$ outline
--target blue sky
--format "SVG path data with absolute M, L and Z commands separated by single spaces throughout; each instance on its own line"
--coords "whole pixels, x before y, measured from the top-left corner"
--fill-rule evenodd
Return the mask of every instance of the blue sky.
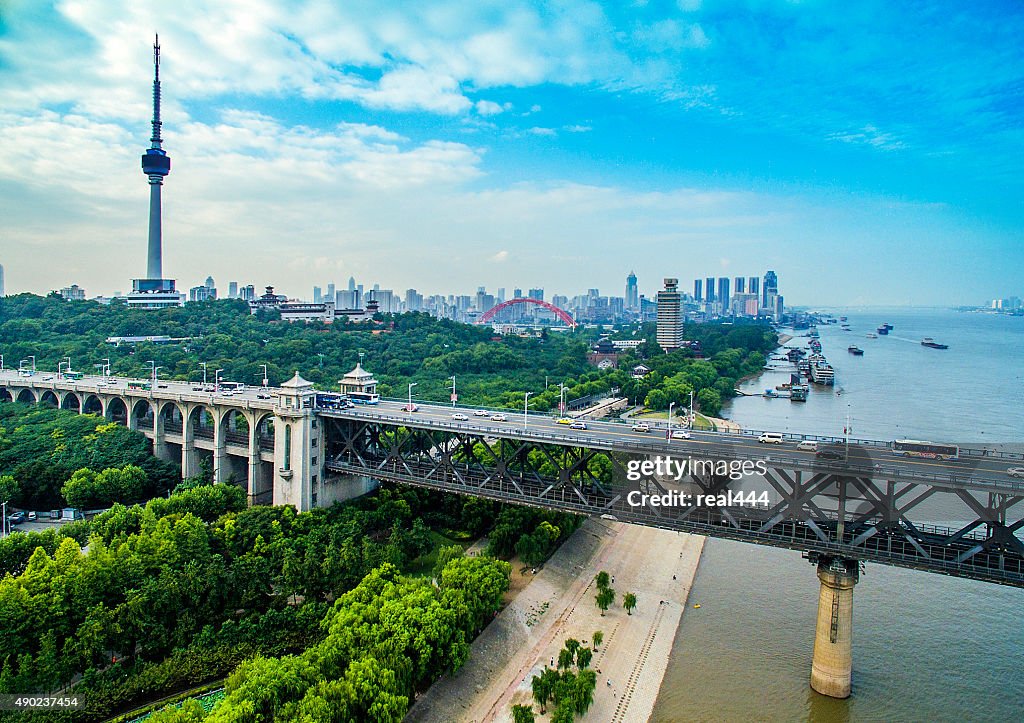
M 312 285 L 348 281 L 444 294 L 534 286 L 571 295 L 593 287 L 621 296 L 628 270 L 636 270 L 643 293 L 654 294 L 662 277 L 751 276 L 775 268 L 788 302 L 808 305 L 980 303 L 987 298 L 1024 293 L 1024 42 L 1024 6 L 1017 2 L 816 2 L 680 0 L 676 2 L 341 2 L 70 0 L 54 3 L 0 0 L 0 262 L 5 266 L 8 293 L 80 284 L 92 295 L 126 289 L 144 271 L 148 189 L 138 163 L 148 137 L 152 34 L 159 30 L 163 47 L 164 139 L 173 167 L 164 187 L 164 271 L 186 289 L 205 278 L 275 286 L 293 296 L 309 296 Z

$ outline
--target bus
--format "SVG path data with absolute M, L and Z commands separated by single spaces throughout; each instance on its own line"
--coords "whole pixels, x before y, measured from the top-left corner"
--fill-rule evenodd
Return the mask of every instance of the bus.
M 348 397 L 351 402 L 355 404 L 359 404 L 374 405 L 379 403 L 379 394 L 373 393 L 355 391 L 348 393 Z
M 150 382 L 146 381 L 129 381 L 127 384 L 127 388 L 130 390 L 151 390 L 152 387 Z
M 81 380 L 85 374 L 83 372 L 75 371 L 68 371 L 63 374 L 65 379 L 72 380 Z
M 243 391 L 245 388 L 245 384 L 240 382 L 226 381 L 220 381 L 219 386 L 221 391 Z
M 895 440 L 892 444 L 892 450 L 894 454 L 935 459 L 954 460 L 959 459 L 959 449 L 957 445 L 936 443 L 927 441 L 911 440 Z
M 317 392 L 315 402 L 317 408 L 330 409 L 336 409 L 348 407 L 346 396 L 336 392 Z

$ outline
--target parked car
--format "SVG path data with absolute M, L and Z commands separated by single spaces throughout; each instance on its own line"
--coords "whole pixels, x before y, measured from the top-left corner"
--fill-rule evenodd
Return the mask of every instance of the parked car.
M 640 422 L 632 425 L 632 431 L 645 433 L 650 432 L 650 425 L 644 422 Z
M 570 429 L 577 430 L 583 430 L 587 429 L 586 423 L 577 420 L 572 422 L 569 426 Z
M 451 415 L 453 420 L 460 421 L 468 421 L 468 416 L 464 414 L 460 413 L 455 413 Z
M 8 520 L 10 524 L 17 525 L 22 524 L 26 518 L 25 513 L 18 511 L 13 513 L 8 516 Z
M 499 414 L 494 414 L 489 417 L 491 421 L 507 422 L 507 418 L 506 415 L 498 413 Z
M 38 521 L 37 520 L 37 513 L 34 511 L 29 511 L 27 514 L 27 521 L 32 522 Z

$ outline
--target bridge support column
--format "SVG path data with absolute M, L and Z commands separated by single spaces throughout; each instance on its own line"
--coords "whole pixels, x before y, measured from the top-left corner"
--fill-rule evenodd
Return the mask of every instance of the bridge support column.
M 153 440 L 153 454 L 159 459 L 165 461 L 174 461 L 166 440 L 166 435 L 165 422 L 158 405 L 153 405 L 154 414 L 152 440 Z
M 214 418 L 214 444 L 212 464 L 213 464 L 213 479 L 214 483 L 226 483 L 230 477 L 230 466 L 226 449 L 226 436 L 224 428 L 225 423 L 215 415 Z
M 852 672 L 852 629 L 853 589 L 859 578 L 858 561 L 849 559 L 821 557 L 818 561 L 817 574 L 820 581 L 819 600 L 810 684 L 817 693 L 836 698 L 848 698 L 851 692 Z

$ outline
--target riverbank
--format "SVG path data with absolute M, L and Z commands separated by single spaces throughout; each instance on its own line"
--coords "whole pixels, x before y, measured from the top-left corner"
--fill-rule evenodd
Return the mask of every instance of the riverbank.
M 602 721 L 644 721 L 650 716 L 669 661 L 669 655 L 700 559 L 705 538 L 592 518 L 573 534 L 536 576 L 473 643 L 468 663 L 455 675 L 443 678 L 418 699 L 405 720 L 426 723 L 511 721 L 511 706 L 518 703 L 536 706 L 531 696 L 531 680 L 555 657 L 568 636 L 588 642 L 595 630 L 602 630 L 605 640 L 595 653 L 591 668 L 600 671 L 593 704 L 583 720 Z M 595 604 L 593 578 L 603 569 L 615 578 L 616 602 L 603 617 Z M 630 616 L 620 607 L 626 591 L 635 593 L 638 605 Z

